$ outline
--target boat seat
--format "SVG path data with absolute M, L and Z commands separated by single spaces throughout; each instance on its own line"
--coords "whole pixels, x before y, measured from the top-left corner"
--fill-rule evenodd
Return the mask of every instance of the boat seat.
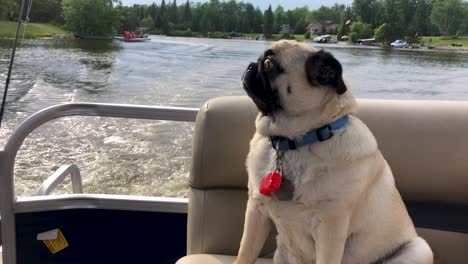
M 235 260 L 235 256 L 220 255 L 212 254 L 196 254 L 194 255 L 190 255 L 183 258 L 178 261 L 177 264 L 195 264 L 193 263 L 200 264 L 223 264 L 227 263 L 232 264 Z M 272 258 L 259 258 L 256 262 L 256 264 L 271 264 L 273 263 Z
M 406 101 L 363 99 L 358 101 L 357 115 L 367 124 L 374 134 L 384 155 L 392 168 L 399 189 L 420 235 L 428 241 L 434 252 L 438 264 L 444 263 L 449 264 L 468 263 L 468 253 L 466 247 L 468 240 L 468 176 L 468 102 L 426 101 Z M 210 100 L 201 109 L 197 117 L 193 139 L 192 164 L 189 182 L 190 187 L 189 194 L 187 256 L 179 260 L 177 264 L 220 263 L 232 263 L 238 250 L 242 233 L 247 195 L 247 177 L 245 162 L 249 147 L 249 142 L 254 132 L 254 121 L 258 111 L 249 97 L 223 97 Z M 272 263 L 271 258 L 275 249 L 275 237 L 276 231 L 272 231 L 260 255 L 263 259 L 259 259 L 257 263 Z

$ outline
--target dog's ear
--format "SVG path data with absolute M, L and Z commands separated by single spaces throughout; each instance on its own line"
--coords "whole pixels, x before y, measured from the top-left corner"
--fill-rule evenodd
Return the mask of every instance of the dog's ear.
M 336 92 L 340 95 L 346 92 L 347 88 L 343 81 L 342 74 L 342 67 L 338 60 L 333 57 L 330 53 L 321 50 L 309 56 L 307 60 L 305 65 L 307 77 L 309 81 L 312 85 L 317 85 L 330 86 L 335 88 Z

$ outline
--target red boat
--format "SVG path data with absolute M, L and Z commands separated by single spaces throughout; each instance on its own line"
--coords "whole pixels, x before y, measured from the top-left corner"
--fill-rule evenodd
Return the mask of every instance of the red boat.
M 149 37 L 142 32 L 138 32 L 126 31 L 122 34 L 122 37 L 117 37 L 115 38 L 126 42 L 140 42 L 149 41 L 150 39 Z

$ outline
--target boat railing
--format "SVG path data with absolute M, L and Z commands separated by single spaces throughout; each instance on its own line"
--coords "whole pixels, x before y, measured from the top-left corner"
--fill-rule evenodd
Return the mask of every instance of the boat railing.
M 43 124 L 49 121 L 63 117 L 72 116 L 92 116 L 122 118 L 156 120 L 191 122 L 195 121 L 199 109 L 193 108 L 166 107 L 134 105 L 89 103 L 69 103 L 49 107 L 34 114 L 21 123 L 11 135 L 7 142 L 3 151 L 0 151 L 0 204 L 2 248 L 2 253 L 3 263 L 16 264 L 15 213 L 20 212 L 21 208 L 27 206 L 28 202 L 16 198 L 14 190 L 14 168 L 16 156 L 25 139 L 30 133 Z M 46 194 L 53 190 L 69 173 L 73 181 L 77 182 L 78 174 L 75 168 L 69 166 L 53 174 L 39 189 L 40 193 Z M 168 210 L 172 210 L 178 206 L 174 199 L 164 199 L 173 203 L 173 205 L 166 206 Z M 75 182 L 74 192 L 82 191 L 82 185 Z M 139 203 L 143 205 L 148 203 L 146 199 L 140 199 Z M 76 194 L 81 196 L 79 197 L 80 201 L 87 200 L 80 194 Z M 91 202 L 96 197 L 88 197 Z
M 36 197 L 37 196 L 49 195 L 57 186 L 65 180 L 69 174 L 71 178 L 72 189 L 73 193 L 83 193 L 82 180 L 80 171 L 78 167 L 74 164 L 69 165 L 64 165 L 59 168 L 41 184 L 36 193 Z

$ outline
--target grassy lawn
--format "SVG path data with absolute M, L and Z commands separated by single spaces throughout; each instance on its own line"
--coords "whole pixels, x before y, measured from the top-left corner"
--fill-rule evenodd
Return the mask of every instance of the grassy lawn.
M 44 37 L 51 36 L 57 34 L 70 34 L 70 33 L 56 26 L 50 24 L 32 23 L 28 23 L 26 24 L 22 24 L 20 33 L 22 38 L 24 31 L 24 37 L 29 38 Z M 4 21 L 0 21 L 0 38 L 5 37 L 13 38 L 16 32 L 17 22 Z
M 458 43 L 463 45 L 463 47 L 468 47 L 468 36 L 456 37 L 449 37 L 433 36 L 435 37 L 428 36 L 425 36 L 421 37 L 423 42 L 432 46 L 451 46 L 452 43 Z

